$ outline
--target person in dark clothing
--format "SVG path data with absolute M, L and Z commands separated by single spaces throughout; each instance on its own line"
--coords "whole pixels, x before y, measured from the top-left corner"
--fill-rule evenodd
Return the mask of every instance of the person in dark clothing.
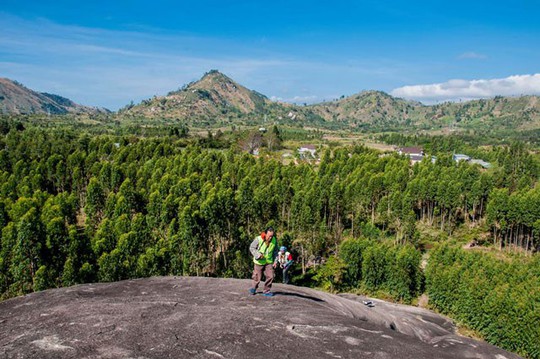
M 292 253 L 288 252 L 286 246 L 281 246 L 280 249 L 276 258 L 276 262 L 282 270 L 283 272 L 283 283 L 288 285 L 289 281 L 288 272 L 293 262 Z

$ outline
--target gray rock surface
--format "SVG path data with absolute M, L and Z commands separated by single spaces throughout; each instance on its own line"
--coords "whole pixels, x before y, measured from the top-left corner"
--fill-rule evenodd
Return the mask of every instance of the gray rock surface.
M 259 295 L 248 295 L 249 280 L 182 277 L 158 277 L 112 283 L 92 284 L 44 291 L 0 302 L 0 358 L 286 358 L 518 358 L 518 356 L 488 344 L 453 334 L 454 327 L 449 320 L 423 309 L 393 304 L 373 299 L 373 308 L 362 303 L 367 298 L 351 295 L 333 295 L 306 288 L 274 284 L 275 296 L 270 298 Z

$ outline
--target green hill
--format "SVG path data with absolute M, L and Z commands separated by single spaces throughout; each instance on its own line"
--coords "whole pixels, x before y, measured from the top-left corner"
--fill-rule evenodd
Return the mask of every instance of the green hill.
M 124 120 L 133 119 L 148 118 L 183 121 L 195 126 L 238 124 L 248 124 L 261 123 L 266 119 L 273 121 L 290 122 L 305 120 L 308 116 L 296 105 L 274 102 L 258 92 L 251 90 L 237 83 L 230 78 L 216 70 L 211 70 L 198 81 L 187 84 L 177 91 L 173 91 L 164 96 L 158 96 L 145 100 L 134 106 L 127 106 L 119 111 L 119 117 Z
M 345 127 L 356 128 L 384 128 L 386 129 L 419 124 L 425 118 L 426 106 L 419 103 L 405 100 L 393 97 L 381 91 L 366 91 L 331 102 L 326 102 L 309 106 L 309 109 L 329 122 L 338 123 Z
M 482 99 L 459 103 L 448 102 L 428 106 L 420 103 L 393 97 L 383 92 L 377 91 L 366 91 L 361 93 L 335 101 L 318 104 L 309 107 L 316 113 L 328 121 L 338 122 L 345 126 L 353 128 L 379 129 L 384 130 L 404 128 L 414 128 L 427 129 L 445 127 L 450 125 L 470 129 L 499 129 L 528 130 L 540 128 L 540 102 L 538 96 L 507 97 L 497 97 L 490 99 Z
M 380 91 L 366 91 L 334 101 L 306 106 L 302 106 L 272 101 L 266 96 L 242 86 L 215 69 L 207 73 L 198 81 L 187 84 L 177 91 L 173 91 L 164 96 L 157 96 L 143 101 L 136 105 L 129 105 L 119 111 L 117 116 L 122 120 L 144 119 L 169 120 L 178 120 L 195 127 L 238 125 L 261 125 L 267 122 L 274 123 L 357 131 L 420 130 L 435 130 L 445 128 L 486 131 L 495 130 L 520 131 L 534 131 L 540 129 L 540 102 L 538 96 L 504 97 L 477 100 L 461 103 L 448 102 L 434 105 L 424 105 L 418 102 L 401 99 Z

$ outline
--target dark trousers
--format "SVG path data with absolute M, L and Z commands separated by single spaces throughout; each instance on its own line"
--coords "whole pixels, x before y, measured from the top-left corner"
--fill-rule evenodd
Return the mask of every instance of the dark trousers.
M 272 264 L 260 265 L 254 263 L 254 268 L 252 277 L 253 281 L 253 288 L 257 289 L 259 284 L 262 279 L 263 273 L 265 277 L 264 288 L 264 292 L 270 292 L 274 278 L 274 269 Z
M 284 284 L 288 284 L 289 283 L 289 279 L 288 272 L 290 268 L 290 265 L 283 268 L 283 282 Z

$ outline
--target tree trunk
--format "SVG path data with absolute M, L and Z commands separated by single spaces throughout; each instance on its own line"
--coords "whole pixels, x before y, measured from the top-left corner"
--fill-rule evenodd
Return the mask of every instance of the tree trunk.
M 302 264 L 302 274 L 305 275 L 306 271 L 306 263 L 305 252 L 303 244 L 301 246 Z
M 440 211 L 442 212 L 441 215 L 441 219 L 440 230 L 442 231 L 444 227 L 444 211 Z
M 352 218 L 351 223 L 351 227 L 352 237 L 355 238 L 354 233 L 354 212 L 352 212 L 351 217 Z

